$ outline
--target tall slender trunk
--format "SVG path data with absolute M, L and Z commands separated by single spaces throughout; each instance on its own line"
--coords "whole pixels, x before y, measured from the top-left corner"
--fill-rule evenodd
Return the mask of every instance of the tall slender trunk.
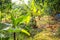
M 16 32 L 14 32 L 13 35 L 14 40 L 18 40 L 16 38 Z M 14 24 L 13 25 L 14 30 L 16 28 Z
M 16 33 L 14 31 L 13 36 L 14 34 L 14 40 L 16 40 Z

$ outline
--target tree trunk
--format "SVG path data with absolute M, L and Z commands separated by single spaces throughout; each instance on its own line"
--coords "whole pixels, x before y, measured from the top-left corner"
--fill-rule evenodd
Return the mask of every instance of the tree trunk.
M 16 33 L 14 31 L 13 36 L 14 34 L 14 40 L 16 40 Z

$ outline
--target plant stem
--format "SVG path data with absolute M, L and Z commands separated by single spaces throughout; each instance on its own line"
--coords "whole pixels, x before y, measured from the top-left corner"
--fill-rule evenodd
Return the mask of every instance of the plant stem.
M 14 34 L 14 40 L 16 40 L 16 33 L 14 32 L 13 36 Z

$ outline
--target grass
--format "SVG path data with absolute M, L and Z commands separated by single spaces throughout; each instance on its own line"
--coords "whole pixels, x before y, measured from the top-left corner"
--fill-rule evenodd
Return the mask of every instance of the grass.
M 41 32 L 34 36 L 34 40 L 60 40 L 60 38 L 54 35 L 54 33 L 46 31 L 42 31 L 44 32 Z

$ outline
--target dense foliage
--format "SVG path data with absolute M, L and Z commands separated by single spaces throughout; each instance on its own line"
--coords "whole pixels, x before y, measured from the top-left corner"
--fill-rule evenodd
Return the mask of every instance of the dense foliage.
M 10 2 L 13 0 L 0 0 L 0 40 L 60 40 L 58 37 L 60 37 L 57 35 L 60 35 L 60 29 L 59 31 L 60 27 L 60 5 L 58 4 L 60 4 L 59 0 L 28 0 L 27 4 L 26 2 L 25 4 L 25 0 L 20 0 L 19 2 L 21 3 L 18 4 Z M 51 35 L 52 37 L 53 38 L 50 37 Z M 57 37 L 56 39 L 54 38 Z M 39 35 L 36 35 L 37 34 Z M 56 37 L 53 37 L 54 36 Z

